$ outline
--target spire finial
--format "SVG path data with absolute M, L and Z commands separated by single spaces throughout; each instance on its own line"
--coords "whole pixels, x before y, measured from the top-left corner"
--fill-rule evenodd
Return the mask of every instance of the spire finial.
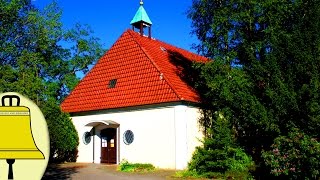
M 134 29 L 135 28 L 140 29 L 140 33 L 142 37 L 143 36 L 143 32 L 145 27 L 148 27 L 149 31 L 149 36 L 151 39 L 151 27 L 152 23 L 148 16 L 148 15 L 143 6 L 143 0 L 140 0 L 140 6 L 134 17 L 131 21 L 130 24 L 132 25 L 133 31 Z

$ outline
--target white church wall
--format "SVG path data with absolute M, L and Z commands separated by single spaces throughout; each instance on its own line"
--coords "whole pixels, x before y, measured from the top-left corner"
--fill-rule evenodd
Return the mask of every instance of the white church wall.
M 199 119 L 201 116 L 200 110 L 198 108 L 192 107 L 188 107 L 187 112 L 186 110 L 187 124 L 187 143 L 187 156 L 188 161 L 191 160 L 193 154 L 197 146 L 201 146 L 202 144 L 200 140 L 202 140 L 204 136 L 200 126 Z
M 198 108 L 192 107 L 190 106 L 180 105 L 175 107 L 175 118 L 176 140 L 176 169 L 186 169 L 189 161 L 191 160 L 192 156 L 193 153 L 196 147 L 201 145 L 200 139 L 202 139 L 203 135 L 200 128 L 199 123 L 200 112 Z
M 197 127 L 197 117 L 199 114 L 196 107 L 194 108 L 182 105 L 175 105 L 177 106 L 156 107 L 152 108 L 123 111 L 115 111 L 102 114 L 98 114 L 82 116 L 75 116 L 71 118 L 78 132 L 80 140 L 78 157 L 77 162 L 93 162 L 93 140 L 86 146 L 82 141 L 82 136 L 85 131 L 90 131 L 91 127 L 85 127 L 89 122 L 101 120 L 110 120 L 118 124 L 119 124 L 117 137 L 118 139 L 118 151 L 117 163 L 124 159 L 128 160 L 129 162 L 150 163 L 160 168 L 177 169 L 186 169 L 187 163 L 190 159 L 195 146 L 199 144 L 197 138 L 199 135 Z M 100 163 L 101 151 L 100 131 L 102 127 L 97 127 L 94 139 L 95 148 L 94 149 L 95 152 L 94 163 Z M 126 145 L 123 141 L 123 133 L 127 130 L 131 130 L 134 134 L 134 140 L 132 144 Z
M 119 124 L 118 146 L 120 154 L 118 158 L 118 162 L 124 159 L 128 160 L 130 162 L 151 163 L 158 167 L 175 168 L 174 145 L 174 107 L 166 107 L 164 108 L 155 108 L 143 110 L 127 111 L 115 112 L 106 114 L 79 116 L 72 117 L 72 120 L 78 132 L 80 138 L 83 134 L 89 128 L 84 125 L 94 120 L 111 120 Z M 92 142 L 86 146 L 81 140 L 78 150 L 79 150 L 78 162 L 92 162 L 93 158 L 93 146 Z M 100 163 L 101 152 L 100 148 L 101 146 L 101 142 L 99 138 L 100 130 L 96 129 L 95 144 L 95 162 Z M 127 130 L 131 130 L 134 134 L 134 140 L 132 144 L 128 145 L 124 144 L 123 139 L 123 133 Z
M 176 169 L 185 169 L 187 166 L 187 153 L 188 149 L 187 144 L 188 144 L 187 140 L 187 117 L 186 110 L 187 112 L 187 107 L 183 105 L 179 105 L 175 107 L 175 133 L 175 153 L 176 159 L 175 157 L 176 165 Z

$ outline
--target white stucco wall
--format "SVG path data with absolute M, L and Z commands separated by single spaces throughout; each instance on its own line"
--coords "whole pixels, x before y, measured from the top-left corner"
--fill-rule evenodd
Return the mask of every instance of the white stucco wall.
M 101 146 L 101 142 L 99 137 L 101 129 L 106 128 L 106 126 L 97 126 L 95 130 L 96 132 L 94 139 L 95 148 L 94 149 L 95 153 L 93 153 L 93 140 L 86 146 L 82 141 L 82 136 L 85 131 L 90 131 L 92 127 L 86 127 L 85 125 L 92 121 L 105 120 L 110 120 L 118 124 L 118 155 L 117 162 L 119 163 L 123 158 L 133 163 L 137 162 L 142 163 L 150 163 L 160 168 L 179 169 L 186 169 L 187 163 L 190 159 L 195 146 L 200 144 L 197 139 L 202 137 L 197 124 L 199 113 L 197 108 L 185 106 L 186 105 L 174 105 L 176 106 L 156 107 L 124 111 L 117 111 L 107 112 L 103 114 L 88 115 L 82 116 L 73 116 L 72 120 L 78 132 L 80 140 L 78 157 L 77 162 L 93 162 L 93 154 L 95 154 L 94 161 L 96 163 L 100 163 Z M 124 144 L 123 139 L 123 133 L 127 130 L 132 130 L 134 134 L 134 140 L 132 144 L 128 145 Z
M 202 145 L 200 141 L 203 137 L 200 126 L 198 120 L 200 113 L 198 108 L 182 105 L 177 105 L 179 106 L 175 106 L 175 112 L 176 146 L 176 169 L 183 169 L 187 168 L 188 162 L 191 160 L 195 147 Z
M 191 160 L 195 147 L 203 145 L 202 144 L 200 140 L 204 137 L 202 132 L 201 129 L 198 119 L 200 117 L 200 113 L 198 108 L 192 107 L 188 107 L 186 111 L 187 121 L 187 137 L 188 141 L 187 146 L 187 159 L 190 160 Z M 195 121 L 194 117 L 198 117 L 197 118 Z

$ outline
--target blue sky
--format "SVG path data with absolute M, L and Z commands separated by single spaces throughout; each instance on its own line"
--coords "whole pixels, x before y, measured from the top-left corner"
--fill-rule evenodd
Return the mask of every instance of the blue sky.
M 70 28 L 77 22 L 90 25 L 95 33 L 94 35 L 100 38 L 105 48 L 110 48 L 112 45 L 126 29 L 131 28 L 130 22 L 139 7 L 139 0 L 80 0 L 76 1 L 66 0 L 57 0 L 58 4 L 63 10 L 62 22 L 66 28 Z M 152 29 L 152 36 L 158 39 L 179 47 L 195 52 L 191 47 L 192 44 L 198 42 L 196 37 L 191 35 L 191 21 L 187 17 L 186 12 L 192 3 L 192 0 L 144 0 L 144 7 L 148 14 L 153 24 Z M 33 0 L 33 2 L 37 7 L 42 8 L 51 2 L 51 0 Z

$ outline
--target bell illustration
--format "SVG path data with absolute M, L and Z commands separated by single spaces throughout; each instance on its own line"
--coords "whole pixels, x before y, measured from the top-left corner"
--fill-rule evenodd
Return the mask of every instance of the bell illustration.
M 6 159 L 9 166 L 8 179 L 13 179 L 13 171 L 12 166 L 16 159 L 43 159 L 45 158 L 43 154 L 37 147 L 34 141 L 31 128 L 31 124 L 30 111 L 28 107 L 20 106 L 20 100 L 19 96 L 13 95 L 6 95 L 2 97 L 2 106 L 0 106 L 0 159 Z M 6 99 L 9 100 L 9 106 L 6 106 L 5 104 Z M 13 99 L 15 102 L 16 106 L 13 106 Z

